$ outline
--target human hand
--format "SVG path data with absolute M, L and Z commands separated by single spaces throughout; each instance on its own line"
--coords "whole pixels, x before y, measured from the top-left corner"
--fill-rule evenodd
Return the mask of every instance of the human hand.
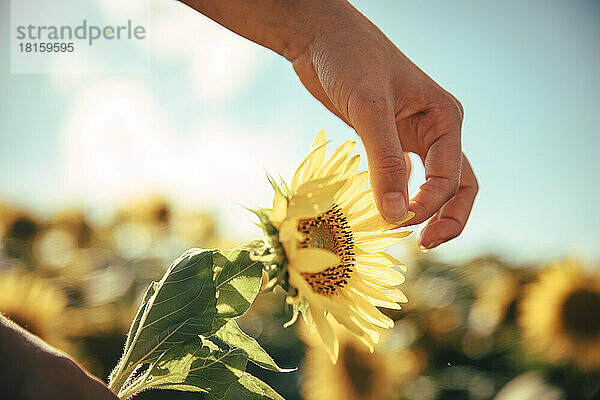
M 118 400 L 117 396 L 110 391 L 104 383 L 86 371 L 65 354 L 55 349 L 40 339 L 0 315 L 0 373 L 0 398 L 39 400 L 53 399 L 68 400 Z
M 416 214 L 406 225 L 417 224 L 431 218 L 421 235 L 420 244 L 426 248 L 432 248 L 459 235 L 467 222 L 478 188 L 477 181 L 469 163 L 461 150 L 461 130 L 463 110 L 459 102 L 410 61 L 382 32 L 345 0 L 301 0 L 286 2 L 275 0 L 252 1 L 181 0 L 231 30 L 280 54 L 292 62 L 295 71 L 306 88 L 331 111 L 356 130 L 365 146 L 376 203 L 382 215 L 392 223 L 401 221 L 409 209 Z M 403 152 L 411 152 L 419 155 L 425 167 L 426 181 L 408 203 L 408 167 Z
M 291 57 L 294 69 L 305 87 L 332 112 L 356 130 L 365 146 L 375 199 L 381 214 L 392 223 L 402 220 L 408 209 L 416 215 L 403 226 L 417 224 L 432 217 L 422 232 L 420 240 L 421 247 L 432 248 L 459 235 L 464 228 L 478 190 L 478 183 L 471 167 L 461 148 L 461 130 L 463 111 L 461 104 L 415 65 L 374 25 L 347 2 L 331 1 L 330 15 L 325 15 L 318 31 L 302 52 Z M 419 155 L 425 167 L 426 181 L 408 203 L 407 185 L 410 166 L 402 153 L 411 152 Z

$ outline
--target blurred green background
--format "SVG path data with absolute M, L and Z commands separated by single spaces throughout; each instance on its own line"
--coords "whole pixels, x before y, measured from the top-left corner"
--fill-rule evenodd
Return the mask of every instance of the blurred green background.
M 460 237 L 428 254 L 419 253 L 413 241 L 390 251 L 410 267 L 405 288 L 410 301 L 404 311 L 392 314 L 398 324 L 373 356 L 348 341 L 337 366 L 329 365 L 307 335 L 281 326 L 290 316 L 281 294 L 264 295 L 242 323 L 284 367 L 302 366 L 292 375 L 253 370 L 288 398 L 521 399 L 600 399 L 600 286 L 597 267 L 600 254 L 600 191 L 594 177 L 600 169 L 598 126 L 600 122 L 600 4 L 595 1 L 470 2 L 466 1 L 391 2 L 354 1 L 412 60 L 461 101 L 466 109 L 462 143 L 480 180 L 481 189 L 469 223 Z M 0 311 L 73 356 L 103 379 L 117 361 L 131 319 L 147 283 L 160 277 L 173 258 L 189 247 L 232 247 L 260 234 L 241 205 L 270 205 L 271 191 L 265 177 L 265 169 L 288 178 L 321 127 L 336 144 L 356 135 L 307 94 L 284 59 L 229 32 L 176 1 L 152 1 L 152 72 L 147 74 L 10 74 L 9 52 L 9 0 L 0 0 L 0 237 Z M 108 19 L 125 12 L 135 15 L 135 5 L 120 11 L 97 2 L 97 17 Z M 200 395 L 145 392 L 139 398 L 196 398 Z M 422 168 L 416 168 L 410 185 L 413 192 L 423 180 Z M 106 60 L 86 59 L 81 62 L 98 63 Z

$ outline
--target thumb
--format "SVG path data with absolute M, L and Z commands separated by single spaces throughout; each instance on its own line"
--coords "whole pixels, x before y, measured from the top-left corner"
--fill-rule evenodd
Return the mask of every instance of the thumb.
M 377 206 L 382 216 L 390 223 L 401 223 L 407 213 L 407 201 L 408 197 L 407 182 L 407 168 L 399 137 L 396 129 L 393 108 L 381 104 L 376 101 L 365 102 L 363 107 L 357 107 L 350 116 L 353 126 L 363 142 L 367 155 L 372 188 Z

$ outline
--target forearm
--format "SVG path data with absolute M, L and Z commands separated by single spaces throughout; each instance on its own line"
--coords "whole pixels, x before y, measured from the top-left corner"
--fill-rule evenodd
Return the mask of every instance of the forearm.
M 2 396 L 26 397 L 28 383 L 37 380 L 32 376 L 36 370 L 31 362 L 48 351 L 53 352 L 55 351 L 47 346 L 40 340 L 4 317 L 0 313 L 0 373 L 2 377 L 2 383 L 0 386 L 0 397 L 5 398 Z
M 117 400 L 116 396 L 107 389 L 105 385 L 85 371 L 66 355 L 47 344 L 42 340 L 7 319 L 0 314 L 0 399 L 64 399 Z
M 336 21 L 341 19 L 352 7 L 344 0 L 249 0 L 180 0 L 183 2 L 228 29 L 246 38 L 272 50 L 290 60 L 294 59 L 304 52 L 313 40 Z

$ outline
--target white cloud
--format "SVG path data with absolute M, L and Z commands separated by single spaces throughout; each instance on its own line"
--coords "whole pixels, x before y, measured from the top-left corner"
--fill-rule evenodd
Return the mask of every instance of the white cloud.
M 265 177 L 265 170 L 291 177 L 295 165 L 302 156 L 300 146 L 294 145 L 300 133 L 271 127 L 264 132 L 256 132 L 246 127 L 239 128 L 220 121 L 205 121 L 182 133 L 177 124 L 142 81 L 131 78 L 112 78 L 97 82 L 80 91 L 67 115 L 64 131 L 65 183 L 72 195 L 98 207 L 114 206 L 116 202 L 159 192 L 164 193 L 179 202 L 190 206 L 218 208 L 226 233 L 243 238 L 255 230 L 249 220 L 249 214 L 238 204 L 270 206 L 272 193 Z
M 151 2 L 139 0 L 123 2 L 119 0 L 97 0 L 96 5 L 101 14 L 109 21 L 123 22 L 128 19 L 146 21 L 151 21 L 147 34 L 151 41 L 151 54 L 154 63 L 165 64 L 183 71 L 189 83 L 189 88 L 200 100 L 208 102 L 226 102 L 238 95 L 251 83 L 264 64 L 266 50 L 210 20 L 191 8 L 177 1 L 166 1 L 162 0 Z M 97 76 L 81 74 L 76 72 L 89 70 L 110 71 L 110 64 L 106 65 L 108 61 L 95 58 L 91 52 L 80 51 L 77 60 L 66 63 L 58 57 L 54 66 L 57 70 L 76 73 L 57 74 L 51 77 L 52 83 L 56 89 L 72 94 L 89 82 L 96 80 Z M 152 18 L 147 17 L 152 8 Z M 95 69 L 90 66 L 103 65 Z
M 239 93 L 253 80 L 261 64 L 263 50 L 255 44 L 224 28 L 190 8 L 178 2 L 159 1 L 154 3 L 152 30 L 152 49 L 155 59 L 161 62 L 177 61 L 183 65 L 189 76 L 192 87 L 200 98 L 211 101 L 222 101 L 230 99 Z

